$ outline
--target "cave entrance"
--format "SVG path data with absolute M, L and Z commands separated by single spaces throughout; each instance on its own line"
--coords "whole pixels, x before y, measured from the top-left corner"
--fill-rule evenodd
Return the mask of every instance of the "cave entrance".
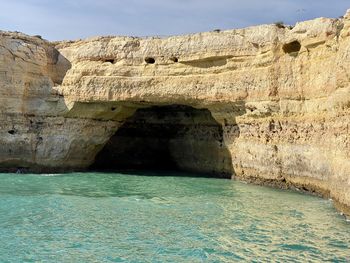
M 145 170 L 158 171 L 168 171 L 189 172 L 207 176 L 230 178 L 232 173 L 232 164 L 231 155 L 224 143 L 223 132 L 223 127 L 212 116 L 209 110 L 205 109 L 196 109 L 192 107 L 180 105 L 171 105 L 169 106 L 156 106 L 138 109 L 116 132 L 97 155 L 91 169 L 97 171 Z

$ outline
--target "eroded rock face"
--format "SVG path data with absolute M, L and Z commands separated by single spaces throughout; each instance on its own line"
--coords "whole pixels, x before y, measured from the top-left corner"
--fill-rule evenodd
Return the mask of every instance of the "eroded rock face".
M 334 198 L 345 208 L 350 206 L 350 76 L 350 11 L 341 19 L 322 18 L 299 23 L 292 29 L 266 25 L 242 29 L 163 38 L 101 37 L 78 41 L 52 43 L 17 33 L 0 32 L 0 127 L 0 167 L 5 168 L 24 167 L 37 170 L 84 169 L 93 164 L 97 154 L 117 136 L 118 129 L 135 118 L 135 113 L 154 106 L 180 105 L 210 112 L 211 116 L 221 128 L 222 143 L 229 154 L 231 172 L 234 177 L 254 182 L 272 184 L 282 187 L 295 186 Z M 222 152 L 218 151 L 212 159 L 216 160 Z M 192 124 L 203 128 L 200 121 Z M 214 138 L 208 136 L 205 140 L 210 141 Z M 207 151 L 208 156 L 214 152 Z

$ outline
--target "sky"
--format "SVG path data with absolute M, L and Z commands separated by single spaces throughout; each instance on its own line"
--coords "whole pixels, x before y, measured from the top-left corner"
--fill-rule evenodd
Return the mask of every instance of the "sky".
M 268 24 L 280 21 L 292 25 L 299 21 L 309 20 L 318 17 L 331 17 L 336 18 L 343 15 L 350 6 L 350 0 L 207 0 L 50 0 L 0 0 L 0 30 L 24 32 L 30 35 L 40 35 L 47 40 L 72 40 L 100 35 L 154 36 L 167 36 L 207 31 L 240 28 L 260 24 Z

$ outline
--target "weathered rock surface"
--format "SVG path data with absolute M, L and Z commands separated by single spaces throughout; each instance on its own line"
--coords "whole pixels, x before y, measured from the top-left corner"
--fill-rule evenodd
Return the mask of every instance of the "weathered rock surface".
M 212 32 L 165 38 L 104 37 L 76 41 L 53 43 L 18 33 L 0 32 L 0 166 L 4 169 L 22 167 L 32 170 L 71 170 L 84 169 L 93 164 L 96 156 L 103 151 L 111 151 L 119 127 L 127 125 L 127 130 L 149 131 L 148 127 L 156 126 L 155 131 L 176 129 L 176 125 L 170 126 L 168 117 L 159 117 L 154 111 L 143 111 L 141 119 L 134 114 L 150 107 L 188 107 L 187 121 L 181 122 L 179 111 L 173 114 L 183 131 L 170 136 L 165 142 L 154 142 L 155 136 L 149 145 L 172 145 L 171 155 L 177 166 L 186 170 L 220 173 L 231 173 L 234 177 L 253 182 L 284 187 L 294 186 L 335 198 L 343 211 L 349 212 L 350 198 L 350 11 L 341 19 L 322 18 L 299 23 L 292 29 L 268 25 L 218 32 Z M 216 124 L 203 115 L 190 115 L 197 110 L 210 112 Z M 151 112 L 150 119 L 144 116 L 147 112 Z M 216 134 L 222 131 L 222 138 Z

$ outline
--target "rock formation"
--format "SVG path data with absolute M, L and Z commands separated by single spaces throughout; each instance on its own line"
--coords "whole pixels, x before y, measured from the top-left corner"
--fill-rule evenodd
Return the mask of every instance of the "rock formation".
M 333 198 L 342 210 L 349 213 L 350 199 L 350 10 L 342 19 L 321 18 L 296 24 L 294 28 L 277 25 L 263 25 L 242 29 L 211 32 L 165 38 L 99 37 L 84 40 L 50 43 L 37 37 L 32 37 L 19 33 L 0 32 L 0 133 L 0 165 L 3 170 L 22 168 L 32 171 L 60 171 L 83 170 L 90 167 L 105 168 L 125 167 L 177 168 L 181 170 L 208 173 L 282 187 L 295 187 Z

